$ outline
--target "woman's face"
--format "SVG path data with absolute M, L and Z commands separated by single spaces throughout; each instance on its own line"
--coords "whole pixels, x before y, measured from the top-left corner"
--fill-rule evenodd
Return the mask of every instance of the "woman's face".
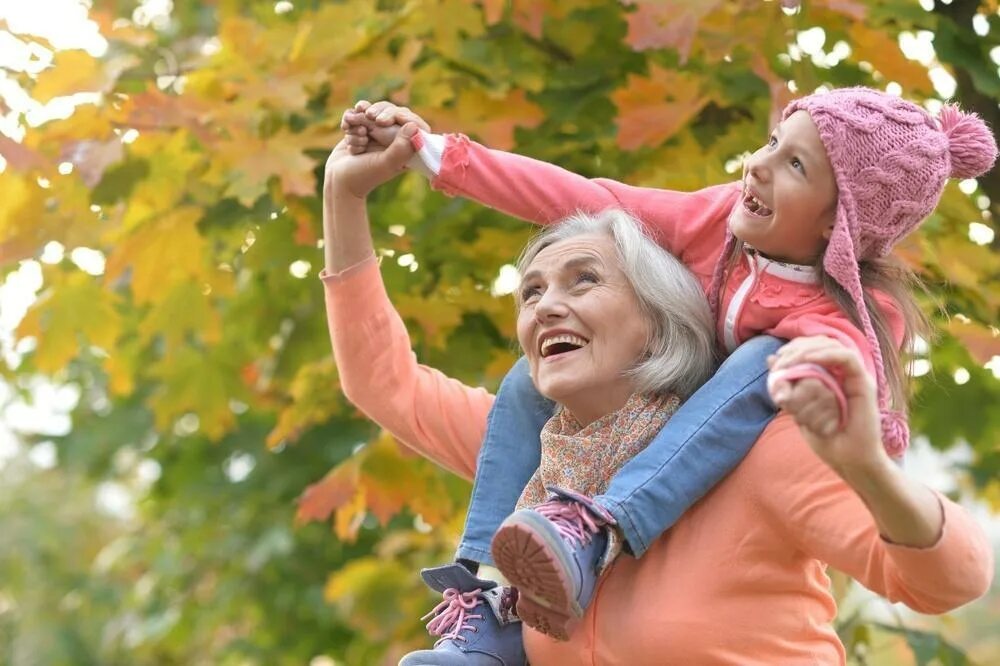
M 807 111 L 799 110 L 793 113 L 776 128 L 765 145 L 753 154 L 746 163 L 743 200 L 736 208 L 729 222 L 732 233 L 772 259 L 799 264 L 812 263 L 822 251 L 830 235 L 834 223 L 837 199 L 837 189 L 834 173 L 817 129 Z
M 541 394 L 563 405 L 584 425 L 623 406 L 634 390 L 633 381 L 624 374 L 640 361 L 650 335 L 650 324 L 621 268 L 612 238 L 602 234 L 578 236 L 555 243 L 540 251 L 527 268 L 520 287 L 521 308 L 517 324 L 518 338 L 530 365 L 532 379 Z

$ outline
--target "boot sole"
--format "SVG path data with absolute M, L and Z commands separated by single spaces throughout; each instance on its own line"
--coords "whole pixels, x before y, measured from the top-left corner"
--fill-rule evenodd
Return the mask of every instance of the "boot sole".
M 492 542 L 492 551 L 495 564 L 513 586 L 519 589 L 518 615 L 526 625 L 557 639 L 566 640 L 570 632 L 583 614 L 583 610 L 576 601 L 574 587 L 566 572 L 572 564 L 563 562 L 560 557 L 561 539 L 557 533 L 552 533 L 551 526 L 545 518 L 530 513 L 510 518 L 499 528 Z

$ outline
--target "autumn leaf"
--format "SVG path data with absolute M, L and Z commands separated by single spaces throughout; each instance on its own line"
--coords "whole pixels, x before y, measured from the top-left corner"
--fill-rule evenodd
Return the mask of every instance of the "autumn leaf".
M 0 134 L 0 154 L 6 162 L 8 167 L 19 171 L 42 170 L 50 164 L 44 156 L 20 143 Z
M 330 356 L 305 365 L 298 369 L 288 391 L 290 402 L 279 412 L 277 423 L 268 435 L 266 441 L 268 447 L 274 447 L 286 441 L 295 441 L 308 429 L 328 420 L 339 411 L 342 400 L 339 394 L 336 368 Z
M 977 362 L 984 364 L 1000 354 L 1000 330 L 995 326 L 988 327 L 976 322 L 953 318 L 948 323 L 945 330 L 959 340 Z
M 883 29 L 867 27 L 864 23 L 854 22 L 849 25 L 848 32 L 852 46 L 852 58 L 857 61 L 869 61 L 885 78 L 886 82 L 895 81 L 908 91 L 930 91 L 930 82 L 927 69 L 917 62 L 907 59 L 903 54 L 897 42 L 887 35 Z
M 118 300 L 115 295 L 102 289 L 98 280 L 82 272 L 74 271 L 58 279 L 40 298 L 36 306 L 30 310 L 18 328 L 18 338 L 35 337 L 37 347 L 33 355 L 33 361 L 39 371 L 49 373 L 59 372 L 84 349 L 86 344 L 94 345 L 108 352 L 113 352 L 117 338 L 121 330 L 121 318 L 116 309 Z
M 300 524 L 313 521 L 327 521 L 335 510 L 347 505 L 357 494 L 360 469 L 359 459 L 352 457 L 332 470 L 318 482 L 307 487 L 298 501 L 298 507 L 295 518 L 296 522 Z
M 124 276 L 125 268 L 130 268 L 129 280 L 136 303 L 164 302 L 171 293 L 170 288 L 175 283 L 192 279 L 201 280 L 206 277 L 207 271 L 204 260 L 205 239 L 199 234 L 196 225 L 203 213 L 202 209 L 192 206 L 183 206 L 141 226 L 121 241 L 107 259 L 106 270 L 106 280 L 110 283 Z
M 627 86 L 614 92 L 612 98 L 618 110 L 617 124 L 618 128 L 617 143 L 623 150 L 635 150 L 641 147 L 658 145 L 672 136 L 710 101 L 711 97 L 702 92 L 698 80 L 692 76 L 652 65 L 649 77 L 629 76 Z
M 149 373 L 157 382 L 157 388 L 149 402 L 155 417 L 156 427 L 163 431 L 172 430 L 176 421 L 189 414 L 196 416 L 199 430 L 211 440 L 218 440 L 235 426 L 236 417 L 230 405 L 230 400 L 247 397 L 239 381 L 239 376 L 225 359 L 192 347 L 185 347 L 173 351 L 149 368 Z
M 635 49 L 639 51 L 650 49 L 673 48 L 679 53 L 681 64 L 686 63 L 696 36 L 700 20 L 721 4 L 721 0 L 622 0 L 623 5 L 637 7 L 627 15 L 628 25 L 628 43 Z
M 82 92 L 95 92 L 104 90 L 110 81 L 105 75 L 100 61 L 85 51 L 77 49 L 57 51 L 49 68 L 39 74 L 34 85 L 31 89 L 31 95 L 36 101 L 44 103 L 56 97 Z

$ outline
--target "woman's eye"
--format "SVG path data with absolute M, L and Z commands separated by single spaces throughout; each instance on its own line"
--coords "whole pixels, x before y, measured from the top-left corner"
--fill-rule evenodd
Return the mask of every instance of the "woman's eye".
M 535 286 L 528 286 L 523 288 L 521 292 L 521 299 L 522 303 L 526 303 L 537 298 L 540 294 L 540 290 Z
M 592 283 L 596 283 L 600 280 L 597 275 L 591 272 L 585 272 L 580 273 L 577 277 L 577 283 L 582 283 L 587 282 Z

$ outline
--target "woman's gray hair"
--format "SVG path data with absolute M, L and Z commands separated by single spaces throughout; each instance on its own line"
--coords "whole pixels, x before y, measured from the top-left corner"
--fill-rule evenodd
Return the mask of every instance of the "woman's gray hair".
M 653 241 L 640 221 L 621 210 L 610 209 L 598 214 L 577 213 L 549 227 L 528 242 L 517 263 L 518 272 L 523 275 L 538 253 L 550 245 L 579 235 L 604 234 L 613 240 L 622 269 L 637 298 L 642 312 L 651 322 L 651 335 L 641 359 L 628 373 L 635 379 L 637 392 L 661 395 L 676 394 L 683 399 L 695 391 L 714 371 L 716 363 L 714 325 L 705 294 L 694 275 L 676 258 Z

